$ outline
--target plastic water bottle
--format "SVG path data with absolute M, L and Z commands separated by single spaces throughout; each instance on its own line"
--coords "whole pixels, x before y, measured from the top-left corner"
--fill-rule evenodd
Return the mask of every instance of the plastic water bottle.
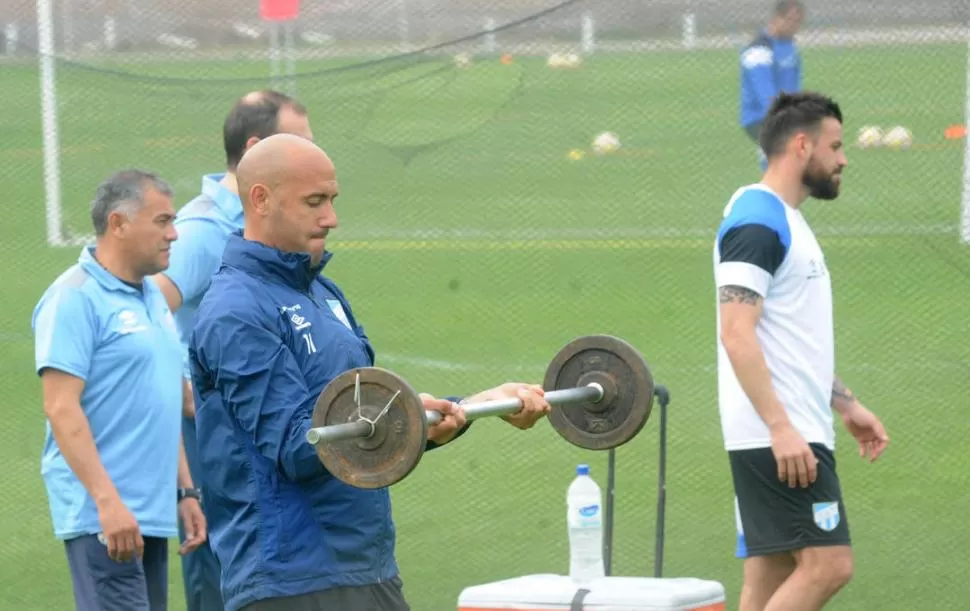
M 601 489 L 589 475 L 589 466 L 581 463 L 576 470 L 577 475 L 567 490 L 567 519 L 570 555 L 570 576 L 576 583 L 583 584 L 604 577 L 602 498 Z

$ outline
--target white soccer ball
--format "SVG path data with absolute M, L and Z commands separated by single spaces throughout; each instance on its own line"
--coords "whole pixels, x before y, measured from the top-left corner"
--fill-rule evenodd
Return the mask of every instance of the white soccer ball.
M 603 132 L 597 136 L 593 141 L 592 146 L 593 152 L 599 155 L 608 154 L 616 151 L 620 146 L 620 141 L 617 135 L 612 132 Z
M 877 126 L 864 126 L 859 130 L 857 138 L 857 143 L 859 147 L 865 149 L 878 147 L 882 145 L 884 136 L 882 130 Z
M 466 52 L 458 54 L 454 56 L 453 60 L 456 67 L 460 68 L 464 68 L 469 67 L 472 63 L 472 58 L 470 54 Z
M 566 67 L 567 63 L 567 59 L 565 55 L 559 52 L 555 52 L 550 55 L 547 60 L 547 66 L 551 68 L 561 68 Z
M 883 145 L 894 150 L 899 150 L 909 148 L 912 144 L 913 137 L 910 131 L 904 127 L 900 126 L 896 126 L 884 135 L 883 141 Z
M 571 68 L 575 68 L 580 66 L 582 62 L 582 59 L 580 55 L 575 53 L 570 53 L 565 56 L 565 66 Z

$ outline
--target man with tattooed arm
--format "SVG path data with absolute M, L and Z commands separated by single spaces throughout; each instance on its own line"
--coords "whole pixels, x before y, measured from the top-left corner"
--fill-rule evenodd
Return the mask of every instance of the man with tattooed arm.
M 835 375 L 831 281 L 822 251 L 800 208 L 807 199 L 836 200 L 847 161 L 843 145 L 842 112 L 836 102 L 816 92 L 781 94 L 773 102 L 760 131 L 760 144 L 769 162 L 761 182 L 740 188 L 727 204 L 714 247 L 714 269 L 719 301 L 717 309 L 718 398 L 722 431 L 732 473 L 738 534 L 737 556 L 744 559 L 744 576 L 739 611 L 818 611 L 850 580 L 854 567 L 846 512 L 834 458 L 834 410 L 858 443 L 860 455 L 874 461 L 884 452 L 889 439 L 882 424 Z

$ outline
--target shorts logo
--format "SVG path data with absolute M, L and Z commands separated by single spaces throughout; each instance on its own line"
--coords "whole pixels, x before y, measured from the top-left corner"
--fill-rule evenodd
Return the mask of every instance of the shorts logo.
M 819 528 L 827 532 L 833 531 L 840 524 L 840 516 L 839 507 L 837 502 L 823 502 L 821 503 L 814 503 L 812 506 L 814 521 Z

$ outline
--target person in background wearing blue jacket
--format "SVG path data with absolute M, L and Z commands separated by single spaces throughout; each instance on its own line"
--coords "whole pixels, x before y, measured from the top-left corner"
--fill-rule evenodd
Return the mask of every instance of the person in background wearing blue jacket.
M 357 489 L 329 475 L 305 437 L 319 393 L 334 377 L 349 369 L 375 365 L 375 350 L 341 289 L 321 272 L 333 257 L 326 249 L 327 233 L 338 225 L 333 201 L 339 193 L 334 166 L 325 152 L 308 139 L 282 133 L 260 140 L 245 153 L 235 172 L 244 211 L 244 230 L 230 235 L 220 267 L 199 306 L 188 352 L 195 396 L 198 449 L 212 548 L 221 566 L 223 597 L 227 611 L 251 611 L 339 609 L 343 611 L 409 611 L 395 556 L 395 532 L 388 489 Z M 531 427 L 551 409 L 540 385 L 508 383 L 467 398 L 471 402 L 520 397 L 524 408 L 502 419 L 523 430 Z M 466 432 L 469 425 L 456 398 L 440 399 L 422 393 L 425 409 L 441 412 L 443 420 L 429 430 L 427 448 L 432 451 Z
M 767 168 L 767 161 L 759 141 L 760 127 L 775 97 L 781 92 L 794 93 L 802 90 L 802 62 L 794 38 L 801 27 L 805 14 L 805 7 L 800 0 L 780 0 L 776 3 L 770 23 L 742 50 L 740 57 L 740 126 L 758 147 L 759 162 L 762 172 Z
M 223 128 L 223 146 L 226 157 L 226 173 L 203 175 L 200 194 L 179 210 L 175 225 L 180 237 L 172 246 L 169 268 L 154 277 L 174 314 L 185 356 L 184 385 L 188 399 L 182 424 L 188 463 L 195 483 L 201 481 L 197 453 L 196 431 L 187 353 L 197 308 L 220 264 L 228 236 L 243 227 L 243 208 L 237 192 L 235 169 L 246 150 L 262 138 L 278 133 L 289 133 L 313 140 L 305 106 L 293 99 L 272 89 L 247 93 L 235 103 L 225 118 Z M 187 611 L 222 611 L 223 606 L 219 583 L 220 567 L 207 541 L 192 553 L 182 557 L 181 563 Z M 203 500 L 206 494 L 201 490 L 192 490 L 187 493 Z M 186 538 L 185 529 L 180 522 L 179 538 Z

